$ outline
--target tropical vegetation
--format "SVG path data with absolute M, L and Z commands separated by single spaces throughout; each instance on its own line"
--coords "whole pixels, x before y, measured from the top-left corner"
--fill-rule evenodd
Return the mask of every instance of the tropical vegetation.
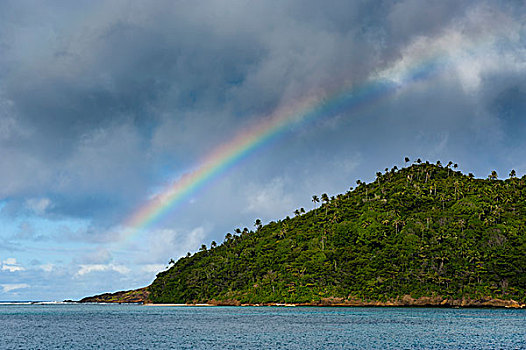
M 406 158 L 406 168 L 395 168 L 377 173 L 375 182 L 367 183 L 358 180 L 356 188 L 330 198 L 326 193 L 311 196 L 314 209 L 307 212 L 302 208 L 294 211 L 295 216 L 263 224 L 258 218 L 253 229 L 234 229 L 220 245 L 212 242 L 210 250 L 204 244 L 199 251 L 178 260 L 166 271 L 159 273 L 149 289 L 150 301 L 160 303 L 192 303 L 214 300 L 233 300 L 243 303 L 305 303 L 334 298 L 386 301 L 409 295 L 415 298 L 439 296 L 453 299 L 470 298 L 496 298 L 526 302 L 526 175 L 519 179 L 513 169 L 506 180 L 499 180 L 495 170 L 485 180 L 462 174 L 453 162 L 432 164 L 419 159 L 413 164 Z

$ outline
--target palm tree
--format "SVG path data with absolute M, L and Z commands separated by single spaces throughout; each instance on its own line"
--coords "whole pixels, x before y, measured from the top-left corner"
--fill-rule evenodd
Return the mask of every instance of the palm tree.
M 448 178 L 450 174 L 450 168 L 453 163 L 452 161 L 449 161 L 447 165 L 446 166 L 447 170 L 448 168 Z
M 239 236 L 242 232 L 240 228 L 236 228 L 235 231 Z
M 396 233 L 398 234 L 399 230 L 399 226 L 403 225 L 405 223 L 402 220 L 396 219 L 392 223 L 395 228 Z
M 410 162 L 410 158 L 409 157 L 405 157 L 404 161 L 405 161 L 406 164 Z
M 322 193 L 321 199 L 323 203 L 324 201 L 326 210 L 325 212 L 325 216 L 327 216 L 328 205 L 330 200 L 327 194 L 328 193 L 324 193 L 323 195 Z
M 299 209 L 296 209 L 294 212 L 295 215 L 298 216 L 300 215 L 300 213 Z
M 229 241 L 232 237 L 232 234 L 231 233 L 227 233 L 225 236 L 225 241 Z
M 498 179 L 498 175 L 496 171 L 494 169 L 488 177 L 488 179 L 492 180 L 496 180 Z
M 206 245 L 204 244 L 202 244 L 200 250 L 201 251 L 206 251 L 207 249 Z
M 278 234 L 280 238 L 281 238 L 285 237 L 286 233 L 287 233 L 288 229 L 289 228 L 287 224 L 283 224 L 281 227 L 281 228 Z
M 510 172 L 509 176 L 511 179 L 516 177 L 516 172 L 513 168 Z
M 261 229 L 262 225 L 262 223 L 260 219 L 256 219 L 254 225 L 255 226 L 257 230 Z
M 422 161 L 419 157 L 416 161 L 417 164 L 421 164 L 422 162 Z
M 314 204 L 314 208 L 316 208 L 316 203 L 319 203 L 320 201 L 320 200 L 317 195 L 313 195 L 312 197 L 312 201 Z
M 211 244 L 211 248 L 216 248 L 217 247 L 217 243 L 214 241 L 212 241 Z
M 382 174 L 381 172 L 376 172 L 377 181 L 380 183 L 381 178 Z
M 303 207 L 301 208 L 300 209 L 300 213 L 305 213 L 305 209 Z

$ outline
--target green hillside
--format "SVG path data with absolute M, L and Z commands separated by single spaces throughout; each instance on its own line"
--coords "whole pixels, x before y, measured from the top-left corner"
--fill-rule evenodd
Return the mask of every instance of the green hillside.
M 374 183 L 367 184 L 357 181 L 357 187 L 344 194 L 329 198 L 323 194 L 312 198 L 317 208 L 305 213 L 298 209 L 295 216 L 261 226 L 258 221 L 254 229 L 227 233 L 224 243 L 217 245 L 213 242 L 210 248 L 203 246 L 199 252 L 180 259 L 169 270 L 159 273 L 149 289 L 151 301 L 157 303 L 205 302 L 215 300 L 249 303 L 291 303 L 314 302 L 331 297 L 335 298 L 386 301 L 409 295 L 413 297 L 476 298 L 513 299 L 522 303 L 526 302 L 526 176 L 517 179 L 513 170 L 507 180 L 498 180 L 496 172 L 484 180 L 461 174 L 451 162 L 446 166 L 418 162 L 400 170 L 394 168 L 378 174 Z

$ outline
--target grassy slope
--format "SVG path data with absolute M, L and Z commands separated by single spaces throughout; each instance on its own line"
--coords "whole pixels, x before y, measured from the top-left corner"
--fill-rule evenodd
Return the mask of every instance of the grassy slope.
M 356 189 L 324 203 L 318 208 L 303 215 L 270 223 L 253 232 L 235 235 L 217 247 L 181 259 L 168 271 L 160 273 L 149 288 L 151 301 L 161 303 L 206 302 L 212 300 L 233 300 L 250 303 L 281 302 L 315 302 L 327 297 L 384 301 L 410 295 L 416 298 L 424 296 L 440 296 L 454 299 L 486 297 L 526 301 L 526 185 L 526 179 L 490 180 L 474 179 L 444 167 L 431 164 L 416 164 L 411 167 L 378 175 L 376 182 L 361 185 Z

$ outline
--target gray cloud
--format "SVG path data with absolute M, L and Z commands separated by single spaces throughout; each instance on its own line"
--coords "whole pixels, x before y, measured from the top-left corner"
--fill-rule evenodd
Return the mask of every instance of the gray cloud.
M 4 197 L 49 192 L 57 197 L 66 196 L 80 202 L 89 202 L 88 197 L 111 197 L 111 206 L 144 196 L 160 170 L 177 172 L 219 143 L 234 135 L 239 125 L 315 88 L 334 88 L 353 80 L 357 85 L 374 71 L 390 65 L 403 56 L 403 48 L 417 37 L 433 37 L 473 12 L 473 2 L 438 2 L 424 3 L 410 0 L 401 2 L 351 3 L 336 1 L 330 4 L 290 2 L 275 4 L 234 1 L 226 7 L 223 2 L 193 3 L 158 2 L 151 4 L 132 2 L 97 2 L 61 7 L 58 13 L 42 2 L 32 8 L 12 2 L 5 2 L 3 12 L 18 15 L 4 22 L 1 38 L 6 53 L 2 63 L 2 121 L 0 131 L 5 158 Z M 458 110 L 453 94 L 441 98 L 448 99 L 451 109 Z M 428 121 L 450 126 L 443 118 L 429 117 Z M 403 118 L 416 114 L 419 107 L 417 101 Z M 392 113 L 400 124 L 401 114 Z M 67 209 L 58 203 L 55 211 Z M 442 116 L 453 115 L 450 111 L 443 111 Z

